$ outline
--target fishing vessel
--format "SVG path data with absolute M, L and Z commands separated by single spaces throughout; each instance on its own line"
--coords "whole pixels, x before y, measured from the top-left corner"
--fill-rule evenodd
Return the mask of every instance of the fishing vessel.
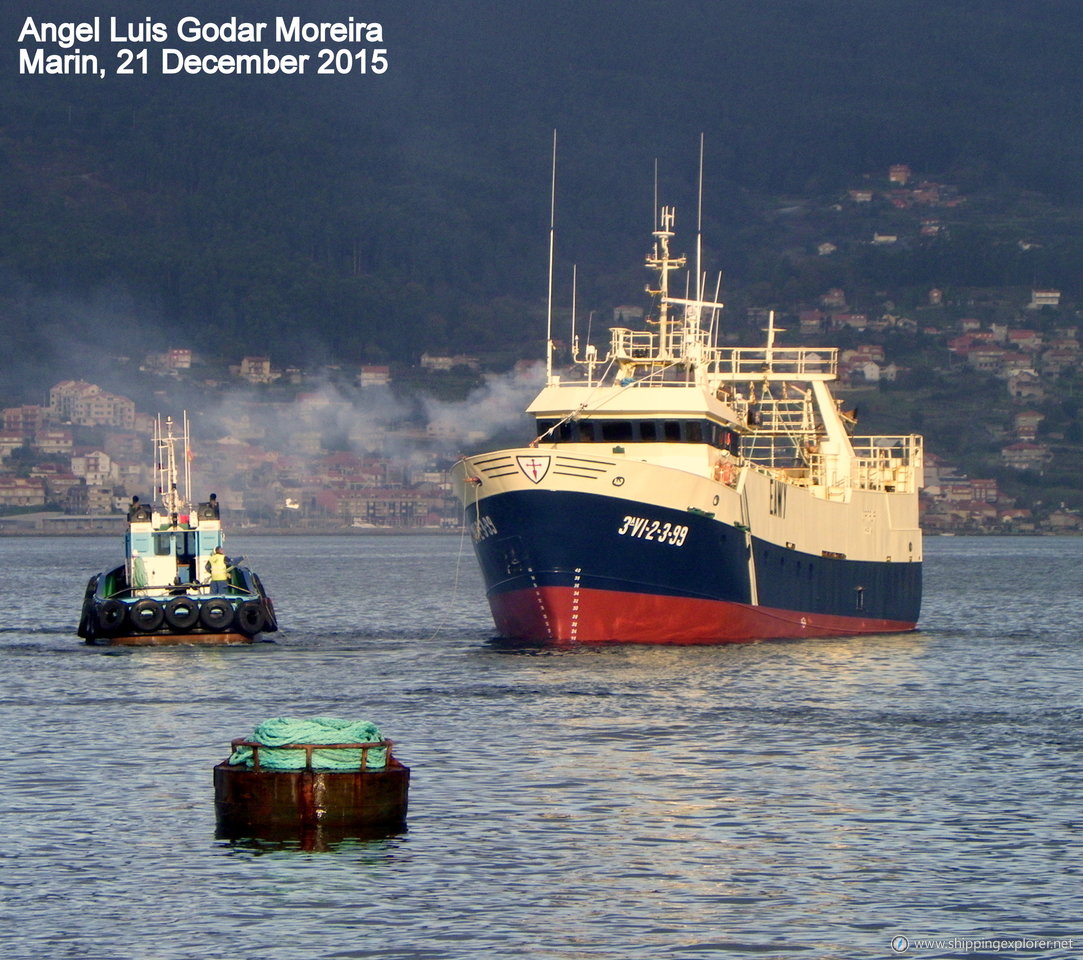
M 92 645 L 234 644 L 251 642 L 257 635 L 278 630 L 273 604 L 258 576 L 240 562 L 244 558 L 212 560 L 212 555 L 223 553 L 225 539 L 216 495 L 198 504 L 189 502 L 191 454 L 187 415 L 183 418 L 179 434 L 171 417 L 157 420 L 153 440 L 156 496 L 149 505 L 134 497 L 128 510 L 124 563 L 90 577 L 86 590 L 77 634 Z M 223 573 L 211 574 L 216 565 Z
M 497 631 L 506 640 L 548 645 L 595 643 L 710 644 L 775 638 L 836 636 L 913 630 L 918 619 L 922 585 L 922 540 L 917 509 L 923 458 L 921 436 L 853 436 L 855 420 L 830 391 L 838 371 L 837 349 L 780 345 L 773 312 L 761 346 L 720 345 L 718 293 L 706 300 L 698 262 L 684 298 L 670 294 L 670 275 L 687 267 L 687 258 L 671 253 L 676 211 L 662 206 L 646 264 L 658 277 L 644 329 L 613 327 L 605 353 L 572 335 L 570 366 L 556 370 L 550 320 L 546 383 L 528 408 L 537 434 L 525 446 L 464 457 L 451 472 L 464 507 Z

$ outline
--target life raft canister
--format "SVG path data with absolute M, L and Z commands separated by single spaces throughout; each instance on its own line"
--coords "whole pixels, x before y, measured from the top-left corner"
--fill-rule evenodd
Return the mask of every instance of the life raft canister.
M 715 480 L 730 486 L 734 484 L 735 470 L 733 462 L 723 457 L 719 457 L 715 465 L 713 475 Z

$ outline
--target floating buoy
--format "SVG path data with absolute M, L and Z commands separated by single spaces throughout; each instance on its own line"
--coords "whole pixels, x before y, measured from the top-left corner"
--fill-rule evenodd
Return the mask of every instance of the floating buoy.
M 392 755 L 392 741 L 383 738 L 372 723 L 325 718 L 307 719 L 277 718 L 260 723 L 251 737 L 233 739 L 231 756 L 214 767 L 215 805 L 219 836 L 227 838 L 300 839 L 307 847 L 316 833 L 332 837 L 387 835 L 405 829 L 410 771 Z

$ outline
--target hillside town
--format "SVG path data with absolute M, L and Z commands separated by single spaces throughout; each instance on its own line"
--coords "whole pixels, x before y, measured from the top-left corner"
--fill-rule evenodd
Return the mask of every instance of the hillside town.
M 463 430 L 455 424 L 475 419 L 455 414 L 485 401 L 475 393 L 459 407 L 448 406 L 444 418 L 420 415 L 394 396 L 391 368 L 363 365 L 353 372 L 355 391 L 302 383 L 289 400 L 261 398 L 245 389 L 300 374 L 275 370 L 265 357 L 249 356 L 231 368 L 232 387 L 218 383 L 216 409 L 191 411 L 195 435 L 190 466 L 196 495 L 216 492 L 234 527 L 319 532 L 459 529 L 460 510 L 451 493 L 447 471 L 460 450 L 480 445 L 493 430 Z M 151 440 L 157 414 L 137 409 L 135 402 L 91 382 L 67 380 L 52 385 L 46 403 L 0 410 L 0 533 L 100 532 L 119 529 L 132 495 L 147 496 L 152 486 Z M 1051 384 L 1080 354 L 1075 328 L 1065 328 L 1046 338 L 1032 329 L 962 320 L 959 331 L 911 330 L 912 335 L 943 339 L 945 368 L 963 368 L 999 382 L 1012 413 L 1002 432 L 999 458 L 1005 468 L 1039 474 L 1055 459 L 1055 437 L 1040 436 L 1044 416 L 1037 408 Z M 1039 516 L 999 490 L 996 478 L 968 476 L 927 444 L 922 524 L 929 533 L 1077 533 L 1083 526 L 1078 511 L 1056 506 Z M 858 404 L 905 373 L 880 344 L 864 343 L 840 351 L 841 394 Z M 889 317 L 863 318 L 848 311 L 839 291 L 828 291 L 820 305 L 799 313 L 800 332 L 821 334 L 846 327 L 866 333 L 893 321 Z M 538 384 L 538 370 L 522 366 L 507 376 L 508 395 L 495 399 L 510 424 Z M 182 379 L 192 371 L 191 351 L 177 349 L 144 358 L 143 367 L 158 376 Z M 432 373 L 477 364 L 471 357 L 424 357 L 420 363 Z
M 86 380 L 60 380 L 40 402 L 0 410 L 0 534 L 117 530 L 132 496 L 152 493 L 151 436 L 163 409 L 178 418 L 180 394 L 193 423 L 192 495 L 215 492 L 236 528 L 308 531 L 448 530 L 460 527 L 460 508 L 451 493 L 447 472 L 454 460 L 506 433 L 510 442 L 519 442 L 530 428 L 521 412 L 540 384 L 540 366 L 525 362 L 502 374 L 475 356 L 421 354 L 410 367 L 368 363 L 316 371 L 276 366 L 268 356 L 248 355 L 229 365 L 175 346 L 114 362 L 143 385 L 142 403 Z M 838 344 L 842 401 L 887 420 L 894 431 L 925 434 L 924 527 L 930 533 L 1076 533 L 1083 529 L 1079 506 L 1056 497 L 1060 476 L 1075 477 L 1083 462 L 1083 432 L 1075 399 L 1080 362 L 1079 311 L 1055 286 L 1034 286 L 1027 290 L 976 288 L 852 291 L 834 285 L 778 314 L 785 335 L 807 345 Z M 805 219 L 804 250 L 793 257 L 820 264 L 862 249 L 884 250 L 945 241 L 968 198 L 953 185 L 915 177 L 907 165 L 898 164 Z M 625 305 L 608 308 L 618 326 L 642 318 L 643 308 Z M 740 313 L 748 327 L 766 329 L 768 310 L 747 305 Z M 959 451 L 964 433 L 969 440 L 965 469 Z M 1038 492 L 1020 503 L 1021 484 Z M 1039 241 L 1018 240 L 1022 253 Z
M 446 476 L 447 457 L 441 458 L 433 435 L 418 426 L 386 423 L 327 389 L 297 393 L 292 402 L 262 401 L 238 394 L 229 398 L 228 431 L 221 433 L 208 411 L 191 411 L 194 432 L 189 467 L 195 496 L 215 491 L 234 528 L 249 526 L 318 530 L 444 528 L 458 523 Z M 137 410 L 134 401 L 83 381 L 64 381 L 51 386 L 47 404 L 3 409 L 0 447 L 0 529 L 7 532 L 32 529 L 44 533 L 75 529 L 96 531 L 116 527 L 133 495 L 147 496 L 153 489 L 152 439 L 157 414 Z M 245 358 L 236 376 L 249 385 L 269 376 L 268 365 L 259 358 Z M 189 367 L 185 351 L 172 351 L 163 369 L 176 373 Z M 340 433 L 334 449 L 324 449 Z M 358 376 L 379 376 L 368 369 Z M 220 436 L 207 437 L 207 426 Z
M 906 331 L 910 338 L 943 344 L 941 375 L 945 381 L 970 375 L 993 387 L 994 409 L 1003 407 L 1000 423 L 969 426 L 987 432 L 991 448 L 990 462 L 1006 470 L 1039 478 L 1060 459 L 1065 469 L 1079 456 L 1082 437 L 1077 421 L 1045 430 L 1046 414 L 1040 408 L 1056 398 L 1065 378 L 1072 378 L 1079 366 L 1081 351 L 1077 325 L 1057 326 L 1047 332 L 1006 322 L 989 323 L 967 316 L 944 326 L 919 325 L 911 319 L 889 315 L 874 317 L 850 311 L 841 290 L 827 291 L 819 306 L 801 311 L 797 318 L 801 334 L 821 336 L 847 329 L 865 333 L 890 329 Z M 922 522 L 926 532 L 1019 533 L 1063 533 L 1083 530 L 1080 512 L 1063 504 L 1052 504 L 1039 515 L 1003 492 L 995 477 L 971 477 L 927 442 Z M 840 351 L 839 375 L 844 394 L 858 403 L 861 396 L 895 384 L 912 372 L 889 356 L 881 343 L 862 343 Z M 1057 290 L 1035 289 L 1020 314 L 1019 323 L 1034 322 L 1037 312 L 1046 307 L 1059 308 L 1061 294 Z M 942 305 L 941 290 L 929 291 L 930 306 Z

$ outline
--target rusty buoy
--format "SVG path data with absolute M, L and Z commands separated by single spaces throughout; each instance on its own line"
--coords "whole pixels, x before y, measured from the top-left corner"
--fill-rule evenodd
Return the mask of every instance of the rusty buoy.
M 406 824 L 410 770 L 392 755 L 392 741 L 384 739 L 367 742 L 333 743 L 304 742 L 267 744 L 254 737 L 233 739 L 231 757 L 213 767 L 218 835 L 225 838 L 312 839 L 313 833 L 334 837 L 386 835 L 402 830 Z

